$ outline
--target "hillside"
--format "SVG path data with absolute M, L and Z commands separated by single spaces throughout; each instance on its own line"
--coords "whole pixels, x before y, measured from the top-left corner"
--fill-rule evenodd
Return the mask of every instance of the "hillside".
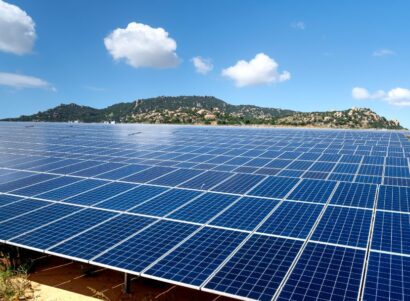
M 74 121 L 85 122 L 106 122 L 113 121 L 125 123 L 161 123 L 243 125 L 248 124 L 284 126 L 322 127 L 333 128 L 372 128 L 403 129 L 398 121 L 392 121 L 380 116 L 369 109 L 357 108 L 341 111 L 315 112 L 308 113 L 272 108 L 267 108 L 250 105 L 231 105 L 220 99 L 209 96 L 188 96 L 170 97 L 162 96 L 154 98 L 143 99 L 132 102 L 118 103 L 103 109 L 99 109 L 75 104 L 63 104 L 52 109 L 32 115 L 5 119 L 9 121 L 37 121 L 60 122 Z

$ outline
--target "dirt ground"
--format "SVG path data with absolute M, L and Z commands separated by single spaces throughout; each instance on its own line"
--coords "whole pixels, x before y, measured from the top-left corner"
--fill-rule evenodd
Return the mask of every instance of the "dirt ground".
M 35 291 L 35 301 L 91 301 L 96 299 L 113 301 L 117 300 L 170 301 L 178 300 L 185 301 L 209 301 L 213 300 L 224 301 L 233 300 L 227 298 L 169 284 L 147 279 L 134 277 L 131 282 L 131 294 L 123 294 L 123 273 L 92 266 L 52 256 L 41 256 L 35 263 L 30 273 L 29 278 Z

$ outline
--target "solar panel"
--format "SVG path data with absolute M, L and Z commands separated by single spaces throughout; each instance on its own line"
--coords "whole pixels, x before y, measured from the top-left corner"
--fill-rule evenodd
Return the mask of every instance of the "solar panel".
M 365 288 L 363 298 L 363 300 L 406 300 L 410 295 L 410 257 L 400 256 L 375 252 L 371 252 L 369 262 L 365 283 Z
M 82 233 L 80 233 L 72 238 L 63 241 L 51 249 L 50 252 L 66 256 L 70 256 L 77 259 L 90 260 L 95 256 L 101 253 L 105 250 L 113 246 L 119 242 L 135 233 L 154 221 L 154 219 L 131 215 L 121 215 L 109 220 L 94 228 Z
M 373 208 L 375 198 L 376 194 L 376 185 L 355 183 L 340 183 L 334 194 L 331 199 L 330 203 L 332 204 L 346 206 L 350 206 L 366 208 Z
M 400 131 L 369 131 L 247 128 L 243 127 L 199 127 L 140 125 L 31 124 L 29 128 L 20 123 L 0 123 L 0 241 L 10 244 L 89 263 L 108 268 L 241 299 L 282 300 L 356 300 L 362 296 L 364 300 L 405 300 L 409 298 L 407 269 L 410 252 L 409 170 L 410 142 Z
M 380 187 L 377 208 L 380 209 L 396 211 L 403 212 L 410 212 L 410 187 L 403 187 L 387 186 L 381 185 Z
M 199 223 L 205 223 L 225 208 L 232 204 L 239 197 L 235 196 L 213 193 L 207 193 L 202 195 L 173 213 L 169 215 L 169 218 Z
M 287 198 L 291 200 L 297 200 L 309 202 L 325 203 L 327 201 L 336 185 L 336 182 L 328 181 L 323 181 L 307 179 L 304 179 L 292 192 Z
M 168 221 L 161 221 L 129 238 L 100 255 L 93 259 L 92 262 L 130 271 L 140 273 L 151 264 L 198 229 L 199 227 L 195 225 Z
M 33 247 L 37 249 L 44 250 L 59 242 L 93 226 L 115 216 L 113 212 L 91 209 L 80 210 L 79 212 L 34 230 L 22 235 L 12 238 L 10 241 L 21 245 Z
M 200 286 L 212 273 L 231 253 L 242 241 L 246 238 L 247 234 L 235 231 L 209 228 L 204 228 L 197 233 L 182 244 L 147 270 L 144 274 L 196 286 Z
M 328 206 L 315 231 L 312 237 L 313 240 L 338 244 L 365 248 L 367 244 L 372 214 L 373 211 L 353 208 L 347 208 Z
M 378 211 L 376 214 L 372 244 L 372 249 L 377 250 L 385 251 L 408 254 L 410 255 L 410 215 L 406 214 Z
M 365 254 L 365 251 L 322 244 L 308 243 L 296 265 L 285 284 L 277 300 L 357 300 L 359 294 L 359 290 Z
M 259 300 L 270 300 L 275 293 L 280 284 L 290 267 L 302 245 L 302 241 L 258 235 L 253 235 L 215 275 L 210 280 L 205 286 L 205 291 L 209 290 L 212 292 L 222 292 L 230 295 Z
M 271 176 L 273 177 L 269 177 L 260 184 L 253 189 L 248 193 L 249 195 L 258 196 L 277 198 L 282 198 L 286 196 L 291 190 L 300 180 L 293 178 L 277 177 Z
M 223 227 L 251 231 L 276 207 L 279 202 L 275 200 L 264 199 L 249 197 L 243 197 L 236 202 L 230 207 L 217 217 L 209 223 L 209 224 Z
M 262 225 L 258 230 L 258 232 L 298 238 L 306 238 L 313 226 L 323 208 L 323 205 L 312 204 L 284 201 Z

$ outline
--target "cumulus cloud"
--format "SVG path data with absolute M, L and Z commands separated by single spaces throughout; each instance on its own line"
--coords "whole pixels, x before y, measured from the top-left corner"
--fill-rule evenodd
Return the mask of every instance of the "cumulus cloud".
M 0 51 L 8 52 L 20 55 L 31 52 L 36 37 L 35 28 L 35 24 L 31 17 L 24 11 L 17 6 L 5 2 L 0 0 Z
M 281 73 L 278 72 L 278 65 L 275 60 L 271 58 L 263 53 L 258 53 L 253 59 L 248 62 L 243 60 L 238 61 L 235 65 L 222 70 L 222 75 L 234 81 L 237 87 L 241 87 L 253 85 L 259 85 L 264 84 L 277 83 L 285 81 L 290 79 L 291 75 L 288 71 L 284 71 Z
M 401 88 L 397 88 L 391 89 L 387 94 L 386 100 L 390 103 L 394 105 L 403 106 L 410 106 L 410 91 L 409 89 Z
M 375 50 L 372 54 L 373 56 L 378 57 L 391 56 L 396 54 L 396 52 L 390 49 L 377 49 L 379 50 Z
M 410 90 L 405 88 L 399 88 L 401 87 L 391 89 L 387 93 L 381 89 L 371 94 L 366 88 L 356 87 L 352 91 L 352 97 L 356 99 L 361 100 L 377 99 L 386 101 L 392 105 L 401 106 L 410 106 Z
M 352 90 L 352 97 L 355 99 L 361 100 L 372 99 L 378 99 L 383 98 L 386 94 L 383 90 L 379 90 L 373 93 L 370 93 L 366 88 L 358 87 L 354 87 Z
M 51 84 L 44 80 L 36 77 L 23 75 L 19 74 L 11 73 L 0 72 L 0 85 L 7 86 L 14 88 L 22 89 L 25 88 L 36 88 L 49 89 L 55 91 L 57 90 L 51 85 Z
M 213 65 L 210 59 L 206 59 L 199 56 L 195 56 L 197 57 L 193 57 L 191 60 L 197 72 L 201 74 L 206 74 L 212 70 L 213 70 Z
M 132 22 L 125 28 L 117 28 L 107 36 L 104 40 L 105 47 L 114 59 L 118 61 L 123 60 L 132 67 L 137 68 L 144 67 L 165 68 L 177 66 L 180 61 L 176 53 L 177 44 L 176 43 L 163 28 L 154 28 L 144 24 Z
M 302 21 L 296 21 L 298 22 L 293 22 L 291 23 L 291 27 L 295 29 L 304 30 L 306 27 L 305 23 Z

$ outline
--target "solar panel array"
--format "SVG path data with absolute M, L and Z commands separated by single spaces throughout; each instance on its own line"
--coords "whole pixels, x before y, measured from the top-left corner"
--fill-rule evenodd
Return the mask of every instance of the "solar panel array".
M 141 276 L 241 299 L 270 300 L 410 300 L 410 143 L 406 132 L 381 131 L 285 129 L 136 125 L 108 125 L 0 123 L 0 241 L 14 245 Z

